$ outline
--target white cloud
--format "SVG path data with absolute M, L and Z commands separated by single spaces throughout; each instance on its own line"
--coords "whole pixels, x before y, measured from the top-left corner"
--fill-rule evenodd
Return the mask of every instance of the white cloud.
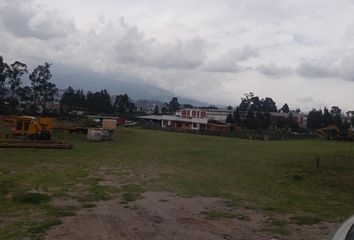
M 309 78 L 320 78 L 339 79 L 351 81 L 354 81 L 354 49 L 348 49 L 347 55 L 343 56 L 338 56 L 339 59 L 325 58 L 302 62 L 296 72 L 301 76 Z
M 160 0 L 146 1 L 133 0 L 129 1 L 108 0 L 104 1 L 88 0 L 84 2 L 77 0 L 5 0 L 0 2 L 0 54 L 11 61 L 19 59 L 33 65 L 46 61 L 85 68 L 96 71 L 109 73 L 113 76 L 129 76 L 129 81 L 147 82 L 171 91 L 177 94 L 210 102 L 229 104 L 238 101 L 244 92 L 254 91 L 261 96 L 271 96 L 279 102 L 288 102 L 294 105 L 307 105 L 301 100 L 317 95 L 310 104 L 326 104 L 331 100 L 338 105 L 354 108 L 348 104 L 348 98 L 341 94 L 328 95 L 331 89 L 344 92 L 354 87 L 354 52 L 353 31 L 354 21 L 352 0 L 335 1 L 329 0 L 298 1 L 284 0 L 246 0 L 230 1 L 226 0 L 164 1 Z M 301 91 L 293 91 L 301 87 Z
M 282 67 L 277 65 L 273 63 L 269 63 L 271 64 L 264 64 L 257 67 L 256 70 L 257 70 L 262 73 L 271 77 L 284 77 L 292 74 L 292 69 L 288 67 Z
M 62 12 L 56 10 L 52 10 L 40 5 L 33 4 L 33 1 L 29 0 L 19 1 L 18 0 L 12 1 L 6 0 L 0 7 L 0 28 L 13 34 L 16 36 L 25 38 L 30 37 L 46 40 L 47 39 L 64 37 L 73 32 L 75 28 L 74 24 L 72 20 L 64 16 Z
M 238 72 L 247 70 L 248 68 L 240 65 L 240 62 L 242 62 L 251 58 L 258 57 L 259 55 L 259 49 L 248 46 L 243 46 L 242 48 L 238 49 L 234 49 L 227 52 L 222 55 L 216 59 L 214 60 L 209 60 L 204 67 L 204 70 L 212 72 L 227 72 L 236 73 Z

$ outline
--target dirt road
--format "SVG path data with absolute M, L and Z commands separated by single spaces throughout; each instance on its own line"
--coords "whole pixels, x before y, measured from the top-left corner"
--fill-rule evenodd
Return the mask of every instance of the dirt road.
M 245 209 L 232 209 L 227 207 L 224 200 L 215 198 L 196 197 L 190 198 L 179 197 L 168 193 L 154 192 L 146 192 L 142 199 L 126 204 L 122 204 L 117 200 L 99 202 L 95 208 L 80 210 L 76 216 L 63 218 L 63 224 L 49 230 L 45 238 L 47 240 L 126 240 L 142 240 L 151 239 L 158 240 L 173 239 L 177 240 L 204 239 L 216 240 L 220 239 L 235 240 L 244 240 L 248 239 L 261 240 L 279 239 L 312 240 L 322 239 L 335 228 L 335 224 L 319 224 L 308 226 L 299 226 L 292 223 L 287 224 L 288 233 L 283 236 L 276 234 L 280 220 L 287 220 L 282 216 L 268 215 L 257 210 Z M 206 219 L 207 213 L 212 211 L 218 213 L 229 213 L 234 218 Z

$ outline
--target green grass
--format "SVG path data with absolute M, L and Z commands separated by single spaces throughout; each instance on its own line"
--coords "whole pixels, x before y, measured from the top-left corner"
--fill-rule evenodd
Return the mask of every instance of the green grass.
M 121 196 L 121 203 L 124 204 L 129 203 L 127 202 L 132 202 L 138 199 L 141 199 L 142 197 L 141 193 L 145 192 L 144 191 L 144 189 L 139 185 L 133 184 L 129 184 L 121 187 L 119 190 L 121 193 L 120 198 Z
M 50 199 L 50 198 L 48 195 L 40 193 L 34 192 L 29 192 L 25 193 L 16 193 L 12 199 L 14 201 L 16 201 L 22 204 L 35 204 L 48 203 Z
M 19 239 L 26 236 L 36 239 L 44 230 L 60 219 L 61 214 L 53 214 L 52 197 L 62 197 L 76 199 L 84 204 L 93 204 L 97 201 L 111 199 L 119 199 L 123 202 L 135 201 L 143 192 L 149 190 L 166 191 L 185 196 L 200 196 L 222 197 L 228 200 L 228 205 L 257 209 L 295 216 L 293 221 L 302 224 L 310 224 L 322 221 L 339 222 L 354 212 L 354 157 L 351 153 L 354 147 L 354 143 L 319 140 L 260 141 L 155 131 L 132 128 L 119 130 L 114 142 L 90 142 L 85 140 L 85 136 L 58 132 L 53 137 L 75 144 L 73 150 L 62 150 L 0 149 L 0 239 Z M 108 186 L 100 183 L 107 176 L 123 182 L 121 186 Z M 39 196 L 20 196 L 27 193 L 44 193 L 49 197 L 43 199 Z M 0 134 L 4 135 L 6 129 L 0 123 Z M 318 169 L 316 163 L 316 158 L 320 159 Z
M 29 227 L 28 232 L 28 236 L 32 238 L 30 239 L 41 239 L 41 238 L 46 231 L 51 227 L 53 226 L 60 225 L 62 222 L 60 220 L 56 219 L 49 219 L 51 220 L 43 221 L 39 222 Z

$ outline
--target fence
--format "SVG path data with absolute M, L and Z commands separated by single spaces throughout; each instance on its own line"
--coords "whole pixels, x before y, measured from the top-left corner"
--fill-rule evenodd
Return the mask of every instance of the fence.
M 272 131 L 274 132 L 257 132 L 252 130 L 242 129 L 226 132 L 218 132 L 206 131 L 186 129 L 178 129 L 174 128 L 162 127 L 151 124 L 144 124 L 143 127 L 144 129 L 148 129 L 166 131 L 174 132 L 187 133 L 206 135 L 214 136 L 231 137 L 247 139 L 264 140 L 285 140 L 306 139 L 315 138 L 315 136 L 311 134 L 305 133 L 300 133 L 278 132 Z

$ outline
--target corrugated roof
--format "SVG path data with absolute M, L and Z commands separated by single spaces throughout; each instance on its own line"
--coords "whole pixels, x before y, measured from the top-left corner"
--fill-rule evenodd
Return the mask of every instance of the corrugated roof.
M 156 120 L 162 120 L 173 121 L 186 122 L 199 123 L 206 124 L 208 123 L 208 119 L 204 118 L 185 118 L 176 116 L 168 115 L 146 115 L 148 116 L 144 116 L 136 117 L 141 119 Z

